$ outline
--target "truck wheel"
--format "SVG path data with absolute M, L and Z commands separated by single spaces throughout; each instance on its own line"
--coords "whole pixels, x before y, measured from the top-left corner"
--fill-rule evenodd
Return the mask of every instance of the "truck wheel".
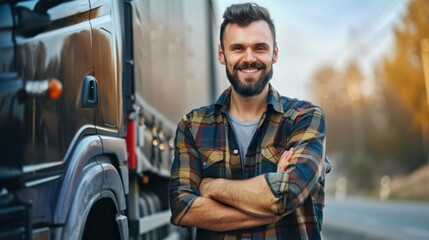
M 161 211 L 161 203 L 159 197 L 154 193 L 150 191 L 144 190 L 140 193 L 139 205 L 140 203 L 140 209 L 139 210 L 141 217 L 148 216 L 150 215 Z M 141 238 L 143 240 L 152 240 L 161 239 L 165 238 L 165 231 L 164 227 L 160 227 L 162 228 L 155 229 L 149 232 L 142 235 Z
M 109 199 L 104 198 L 97 201 L 90 211 L 85 227 L 82 239 L 85 240 L 103 239 L 106 240 L 116 240 L 121 238 L 118 226 L 116 220 L 116 207 L 114 203 Z

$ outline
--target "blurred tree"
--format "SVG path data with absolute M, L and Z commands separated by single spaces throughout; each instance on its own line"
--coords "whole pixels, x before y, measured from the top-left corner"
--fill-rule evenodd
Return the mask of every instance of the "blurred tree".
M 363 107 L 365 100 L 362 93 L 364 88 L 362 86 L 364 78 L 358 66 L 355 62 L 352 62 L 347 65 L 342 81 L 346 83 L 346 91 L 350 105 L 352 117 L 351 115 L 351 135 L 353 136 L 354 148 L 354 155 L 357 159 L 361 159 L 366 153 L 364 145 L 364 135 L 365 137 L 363 126 Z
M 379 176 L 386 174 L 393 175 L 401 175 L 409 173 L 420 166 L 425 163 L 425 151 L 422 145 L 421 130 L 414 127 L 410 120 L 412 117 L 413 113 L 397 95 L 397 91 L 380 75 L 376 81 L 378 86 L 377 93 L 377 102 L 376 111 L 381 114 L 383 119 L 381 119 L 382 125 L 370 134 L 368 147 L 374 159 L 376 159 Z
M 318 104 L 324 109 L 327 120 L 327 153 L 334 162 L 334 167 L 340 175 L 344 175 L 349 179 L 348 191 L 353 192 L 364 190 L 375 190 L 378 186 L 380 178 L 386 174 L 395 176 L 409 173 L 426 162 L 425 149 L 429 146 L 425 146 L 424 135 L 429 139 L 429 131 L 423 134 L 424 123 L 429 123 L 429 118 L 421 59 L 420 42 L 422 38 L 429 38 L 429 7 L 428 0 L 410 0 L 407 13 L 403 19 L 401 25 L 395 29 L 396 44 L 392 58 L 383 60 L 381 66 L 374 66 L 376 89 L 374 95 L 365 95 L 362 84 L 365 78 L 356 62 L 352 61 L 343 69 L 336 69 L 329 65 L 321 67 L 315 74 L 309 87 L 312 91 L 313 101 Z
M 427 0 L 411 0 L 408 6 L 408 10 L 401 23 L 395 30 L 395 34 L 396 46 L 393 58 L 386 60 L 384 64 L 384 76 L 386 80 L 386 84 L 391 90 L 395 92 L 405 107 L 409 109 L 410 119 L 417 129 L 423 127 L 424 135 L 429 139 L 429 127 L 424 126 L 429 123 L 429 117 L 425 87 L 424 75 L 421 58 L 421 40 L 425 38 L 429 38 L 429 5 Z
M 344 133 L 350 133 L 349 128 L 350 130 L 351 115 L 349 105 L 349 101 L 346 92 L 346 84 L 342 80 L 340 74 L 336 72 L 331 66 L 326 66 L 319 69 L 316 73 L 310 89 L 312 89 L 315 102 L 320 105 L 326 114 L 327 122 L 327 129 L 329 141 L 328 147 L 328 151 L 337 155 L 341 155 L 345 152 L 351 152 L 353 149 L 353 144 L 350 138 L 345 138 Z
M 371 132 L 374 127 L 372 113 L 372 105 L 362 93 L 362 86 L 364 78 L 356 62 L 351 61 L 343 72 L 337 72 L 332 66 L 325 66 L 320 68 L 315 74 L 310 89 L 312 89 L 313 101 L 321 106 L 326 115 L 327 121 L 327 153 L 334 162 L 337 172 L 341 175 L 346 175 L 349 180 L 349 190 L 360 190 L 374 186 L 372 180 L 375 171 L 370 156 L 368 156 L 366 143 L 369 143 L 367 131 Z

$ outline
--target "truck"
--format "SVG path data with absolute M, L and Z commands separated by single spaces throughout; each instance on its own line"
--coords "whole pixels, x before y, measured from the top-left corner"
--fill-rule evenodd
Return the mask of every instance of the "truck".
M 209 0 L 0 0 L 0 239 L 184 239 L 192 237 L 192 229 L 171 226 L 167 192 L 173 155 L 176 124 L 184 114 L 196 106 L 211 102 L 225 85 L 218 77 L 219 67 L 215 62 L 216 25 L 215 4 Z

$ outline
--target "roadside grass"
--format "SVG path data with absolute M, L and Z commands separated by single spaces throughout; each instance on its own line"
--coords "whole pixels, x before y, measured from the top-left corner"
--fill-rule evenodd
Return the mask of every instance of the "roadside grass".
M 406 200 L 429 201 L 429 165 L 426 165 L 405 176 L 397 177 L 392 179 L 390 195 L 389 198 L 391 199 Z

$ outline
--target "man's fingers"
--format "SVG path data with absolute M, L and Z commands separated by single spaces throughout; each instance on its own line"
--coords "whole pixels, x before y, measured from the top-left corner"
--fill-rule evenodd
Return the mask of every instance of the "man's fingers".
M 281 162 L 283 164 L 287 164 L 290 160 L 294 152 L 294 149 L 292 148 L 283 153 L 281 157 L 279 162 Z
M 285 171 L 286 167 L 287 167 L 288 163 L 291 159 L 292 156 L 294 152 L 294 149 L 292 148 L 283 153 L 277 165 L 277 172 Z

